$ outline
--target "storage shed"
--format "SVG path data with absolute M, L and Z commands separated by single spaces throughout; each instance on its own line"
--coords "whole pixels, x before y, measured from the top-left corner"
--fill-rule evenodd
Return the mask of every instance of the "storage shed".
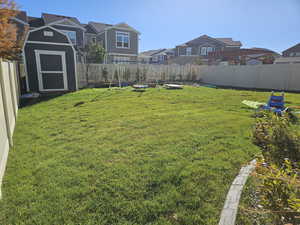
M 71 41 L 67 35 L 56 29 L 50 26 L 46 26 L 31 30 L 27 34 L 24 44 L 23 53 L 27 77 L 26 75 L 27 92 L 50 92 L 73 91 L 77 90 L 76 61 L 76 51 Z

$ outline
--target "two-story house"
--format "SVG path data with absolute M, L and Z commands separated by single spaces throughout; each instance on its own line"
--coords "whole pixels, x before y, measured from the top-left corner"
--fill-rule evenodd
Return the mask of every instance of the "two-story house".
M 92 42 L 96 42 L 101 44 L 105 48 L 106 52 L 106 63 L 137 63 L 139 37 L 140 33 L 129 25 L 125 23 L 120 23 L 115 25 L 107 24 L 96 22 L 89 22 L 85 27 L 90 30 L 89 37 Z
M 176 46 L 175 52 L 175 56 L 200 56 L 205 59 L 206 57 L 207 59 L 210 52 L 222 51 L 226 51 L 239 50 L 242 45 L 240 41 L 235 41 L 231 38 L 213 38 L 206 35 L 203 35 L 199 37 L 185 43 L 181 45 Z
M 151 64 L 167 64 L 170 58 L 174 57 L 174 49 L 170 49 L 162 48 L 164 49 L 150 50 L 143 52 L 140 53 L 138 58 L 140 63 Z
M 297 44 L 294 46 L 293 46 L 282 52 L 283 57 L 300 57 L 300 43 L 298 44 Z

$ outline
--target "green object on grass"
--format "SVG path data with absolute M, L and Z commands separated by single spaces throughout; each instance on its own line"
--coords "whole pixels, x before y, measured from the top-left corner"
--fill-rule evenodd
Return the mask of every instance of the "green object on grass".
M 262 106 L 266 104 L 264 103 L 262 103 L 253 101 L 243 100 L 242 103 L 250 107 L 251 108 L 257 109 Z

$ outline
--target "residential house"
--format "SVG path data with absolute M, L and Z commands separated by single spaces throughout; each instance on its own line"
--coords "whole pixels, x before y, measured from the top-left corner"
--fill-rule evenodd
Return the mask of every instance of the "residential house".
M 96 22 L 89 22 L 87 27 L 95 33 L 95 35 L 89 35 L 92 40 L 95 40 L 102 45 L 103 45 L 107 53 L 106 58 L 106 63 L 136 63 L 138 55 L 138 45 L 140 32 L 136 30 L 132 27 L 125 23 L 120 23 L 115 25 L 107 24 Z
M 300 43 L 298 44 L 294 45 L 296 46 L 291 47 L 286 50 L 282 52 L 283 57 L 300 57 Z
M 141 63 L 160 64 L 167 64 L 170 59 L 174 57 L 175 54 L 174 49 L 168 49 L 162 48 L 164 49 L 151 50 L 143 52 L 139 54 L 139 62 Z
M 273 64 L 273 63 L 275 59 L 276 58 L 280 56 L 279 54 L 271 50 L 263 48 L 244 48 L 232 51 L 226 50 L 228 51 L 222 51 L 210 52 L 209 55 L 209 64 L 214 64 L 214 65 L 218 64 L 237 65 L 248 65 L 269 64 Z
M 300 62 L 300 57 L 296 57 L 294 56 L 292 57 L 280 57 L 276 59 L 275 60 L 274 64 L 299 64 Z
M 187 42 L 181 45 L 176 46 L 175 52 L 175 56 L 200 56 L 204 59 L 209 57 L 208 56 L 210 52 L 223 51 L 231 51 L 240 49 L 242 45 L 240 41 L 235 41 L 231 38 L 213 38 L 206 35 L 202 35 L 202 36 Z

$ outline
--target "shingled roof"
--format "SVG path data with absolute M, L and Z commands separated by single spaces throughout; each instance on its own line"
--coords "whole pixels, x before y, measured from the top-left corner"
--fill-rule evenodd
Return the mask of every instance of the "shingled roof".
M 27 13 L 24 11 L 16 11 L 16 14 L 15 19 L 16 17 L 19 21 L 20 20 L 25 23 L 28 23 Z
M 97 31 L 96 33 L 95 29 L 92 28 L 90 24 L 82 24 L 80 25 L 86 29 L 86 31 L 84 32 L 91 34 L 97 34 Z
M 42 19 L 38 17 L 30 17 L 29 15 L 28 20 L 28 22 L 31 28 L 32 27 L 36 28 L 39 27 L 44 26 L 44 22 L 43 19 Z
M 114 25 L 108 24 L 97 22 L 89 22 L 89 26 L 90 25 L 94 28 L 97 33 L 99 33 L 103 31 L 104 31 L 105 28 L 113 26 Z
M 239 41 L 235 41 L 231 38 L 215 38 L 215 39 L 220 41 L 224 43 L 229 46 L 242 46 L 241 42 Z
M 158 53 L 159 53 L 167 49 L 163 48 L 162 49 L 150 50 L 142 52 L 139 54 L 146 56 L 151 56 Z
M 42 17 L 45 23 L 45 25 L 58 21 L 65 19 L 67 19 L 79 25 L 81 25 L 79 21 L 76 17 L 72 17 L 60 15 L 44 13 L 42 13 Z
M 235 41 L 231 38 L 214 38 L 207 35 L 203 35 L 199 37 L 198 37 L 183 44 L 177 46 L 181 46 L 183 47 L 194 42 L 198 42 L 198 40 L 203 39 L 210 39 L 215 40 L 224 44 L 228 46 L 240 46 L 238 47 L 242 46 L 242 43 L 239 41 Z

